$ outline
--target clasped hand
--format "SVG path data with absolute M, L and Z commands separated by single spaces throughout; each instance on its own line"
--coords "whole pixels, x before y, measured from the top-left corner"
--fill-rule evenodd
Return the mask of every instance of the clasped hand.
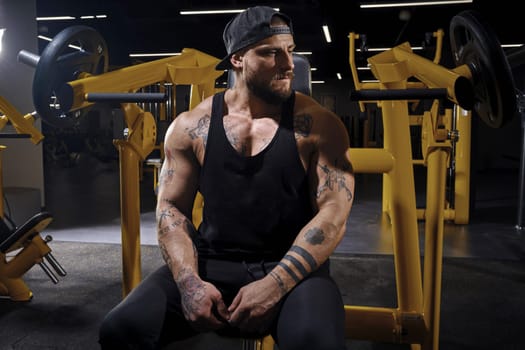
M 183 292 L 182 304 L 185 317 L 192 325 L 194 329 L 202 332 L 206 331 L 217 330 L 229 326 L 237 328 L 246 333 L 266 333 L 277 312 L 277 305 L 281 297 L 279 292 L 271 278 L 265 277 L 242 287 L 233 300 L 230 306 L 226 306 L 223 300 L 220 292 L 213 284 L 203 281 L 199 289 L 193 289 L 192 293 L 187 293 Z

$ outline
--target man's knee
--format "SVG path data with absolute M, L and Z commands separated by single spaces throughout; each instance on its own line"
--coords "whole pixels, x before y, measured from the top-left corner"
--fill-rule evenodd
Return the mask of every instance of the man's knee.
M 147 338 L 141 326 L 142 323 L 140 317 L 130 317 L 121 312 L 117 312 L 116 308 L 106 315 L 101 324 L 99 330 L 99 342 L 103 350 L 109 349 L 113 350 L 134 349 L 139 349 L 139 347 L 128 345 L 131 344 L 135 344 L 144 343 Z M 140 349 L 147 349 L 147 347 L 140 347 Z

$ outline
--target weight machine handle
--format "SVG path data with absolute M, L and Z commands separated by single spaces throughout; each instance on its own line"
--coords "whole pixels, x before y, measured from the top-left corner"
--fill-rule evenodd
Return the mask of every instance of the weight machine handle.
M 121 103 L 132 102 L 162 102 L 166 101 L 168 97 L 165 93 L 86 93 L 86 100 L 89 102 L 117 102 Z

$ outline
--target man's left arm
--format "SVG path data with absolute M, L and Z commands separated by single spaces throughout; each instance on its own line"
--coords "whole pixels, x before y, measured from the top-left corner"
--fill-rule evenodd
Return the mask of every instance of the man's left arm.
M 349 157 L 349 140 L 347 131 L 340 119 L 334 113 L 326 112 L 321 121 L 315 127 L 321 130 L 314 132 L 318 137 L 316 151 L 310 162 L 309 175 L 310 188 L 316 213 L 312 219 L 299 233 L 290 249 L 277 266 L 268 276 L 273 278 L 284 295 L 303 279 L 325 262 L 334 251 L 344 236 L 348 217 L 353 203 L 355 181 L 351 163 Z

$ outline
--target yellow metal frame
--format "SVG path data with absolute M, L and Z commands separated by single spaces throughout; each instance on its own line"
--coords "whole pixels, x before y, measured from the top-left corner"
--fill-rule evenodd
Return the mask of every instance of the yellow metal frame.
M 350 149 L 349 153 L 356 173 L 374 173 L 383 174 L 383 208 L 389 215 L 392 233 L 397 297 L 397 308 L 345 305 L 346 317 L 346 334 L 349 338 L 394 343 L 410 344 L 412 349 L 438 349 L 441 294 L 442 256 L 442 243 L 446 204 L 445 197 L 447 168 L 452 148 L 446 128 L 450 126 L 451 110 L 444 115 L 438 114 L 438 101 L 434 102 L 430 110 L 422 116 L 422 126 L 424 162 L 427 167 L 427 200 L 424 212 L 417 212 L 410 130 L 411 120 L 407 100 L 385 100 L 381 101 L 358 101 L 363 112 L 365 103 L 376 103 L 382 110 L 384 137 L 384 147 L 380 149 Z M 371 89 L 446 88 L 448 100 L 457 104 L 455 83 L 461 76 L 471 80 L 470 71 L 466 65 L 450 70 L 438 65 L 439 58 L 434 62 L 414 54 L 409 44 L 405 43 L 371 57 L 367 60 L 378 83 L 361 83 L 358 78 L 354 59 L 355 41 L 360 36 L 350 32 L 350 64 L 356 90 Z M 422 280 L 419 240 L 418 219 L 423 215 L 425 220 L 424 272 Z M 468 172 L 461 167 L 459 180 L 466 184 Z M 465 147 L 460 152 L 465 166 L 470 159 L 462 153 L 469 148 Z M 458 191 L 467 191 L 468 187 L 457 186 Z M 461 128 L 469 128 L 470 124 L 466 123 Z M 459 107 L 455 107 L 461 113 L 466 113 Z M 441 31 L 437 33 L 438 39 L 442 37 Z
M 455 139 L 453 159 L 449 159 L 448 167 L 454 161 L 454 192 L 449 200 L 445 199 L 444 216 L 445 220 L 452 221 L 456 224 L 468 224 L 469 220 L 470 194 L 471 112 L 455 107 L 453 115 L 437 116 L 444 129 L 437 130 L 438 125 L 434 125 L 436 132 L 449 131 L 455 135 L 461 135 Z M 380 83 L 369 82 L 363 83 L 359 79 L 355 62 L 355 41 L 359 39 L 359 34 L 349 33 L 350 47 L 349 61 L 354 83 L 356 90 L 369 89 L 380 89 Z M 419 125 L 422 129 L 422 140 L 423 159 L 413 159 L 413 165 L 429 166 L 425 155 L 428 153 L 426 136 L 435 131 L 428 130 L 428 125 L 424 125 L 428 118 L 411 114 L 410 125 Z M 433 81 L 429 81 L 425 74 L 419 74 L 418 81 L 407 81 L 407 88 L 445 87 L 451 89 L 448 85 L 449 78 L 447 72 L 442 72 L 444 77 L 434 76 Z M 439 64 L 441 57 L 444 32 L 440 29 L 433 33 L 436 43 L 436 50 L 432 61 L 435 65 Z M 388 203 L 390 203 L 388 181 L 383 181 L 383 194 L 382 211 L 389 213 Z M 420 56 L 412 55 L 409 59 L 413 67 L 422 62 Z M 417 208 L 418 219 L 424 220 L 426 216 L 424 208 Z M 376 103 L 376 101 L 359 101 L 360 110 L 365 112 L 365 104 L 370 103 Z M 403 70 L 412 68 L 397 66 Z M 435 135 L 439 139 L 446 135 Z M 406 72 L 411 76 L 415 72 Z M 407 44 L 398 46 L 401 48 Z M 451 112 L 450 108 L 447 113 Z
M 88 93 L 111 93 L 134 92 L 141 88 L 157 83 L 167 82 L 182 85 L 191 85 L 189 109 L 193 108 L 201 101 L 215 92 L 215 80 L 225 72 L 215 70 L 215 66 L 220 60 L 197 50 L 185 48 L 180 56 L 175 56 L 123 68 L 98 75 L 91 76 L 87 75 L 80 79 L 68 83 L 72 89 L 74 98 L 71 111 L 84 108 L 92 104 L 88 99 Z M 120 198 L 122 233 L 123 295 L 127 295 L 141 280 L 140 239 L 140 165 L 155 148 L 156 136 L 156 123 L 152 114 L 143 110 L 135 103 L 121 103 L 128 132 L 126 139 L 113 141 L 119 152 L 120 176 Z
M 46 218 L 30 229 L 9 251 L 16 255 L 8 260 L 5 253 L 0 252 L 0 295 L 7 296 L 14 301 L 27 301 L 31 299 L 33 295 L 31 290 L 23 280 L 22 276 L 34 265 L 43 261 L 43 257 L 51 252 L 47 242 L 42 239 L 39 233 L 43 231 L 49 224 L 53 218 Z M 23 115 L 11 104 L 4 98 L 0 95 L 0 131 L 10 122 L 19 134 L 27 134 L 32 142 L 36 145 L 42 141 L 44 137 L 40 131 L 34 127 L 34 118 L 32 114 Z M 0 144 L 0 198 L 3 198 L 3 186 L 1 153 L 6 149 L 6 146 Z M 0 219 L 4 219 L 4 201 L 0 199 Z

